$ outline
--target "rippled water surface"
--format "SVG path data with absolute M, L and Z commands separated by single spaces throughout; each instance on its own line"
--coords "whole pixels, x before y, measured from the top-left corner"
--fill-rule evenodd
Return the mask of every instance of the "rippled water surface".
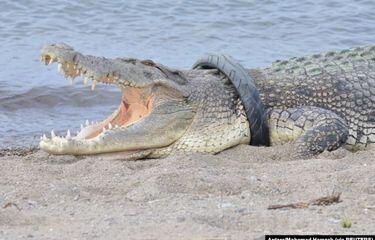
M 323 0 L 305 1 L 296 0 L 280 1 L 272 0 L 246 1 L 233 0 L 223 1 L 218 0 L 194 1 L 143 1 L 89 1 L 5 0 L 0 2 L 0 146 L 36 144 L 38 138 L 44 132 L 48 132 L 53 128 L 58 132 L 68 128 L 77 130 L 79 125 L 84 119 L 99 120 L 110 114 L 117 107 L 119 94 L 115 89 L 100 86 L 94 93 L 80 83 L 72 86 L 58 74 L 55 65 L 46 67 L 38 62 L 40 49 L 45 43 L 63 42 L 67 43 L 83 53 L 111 57 L 134 57 L 154 60 L 169 66 L 181 68 L 189 68 L 197 58 L 207 53 L 227 53 L 239 60 L 247 67 L 265 66 L 275 60 L 328 50 L 332 50 L 375 43 L 375 1 L 350 1 L 346 0 L 330 1 Z

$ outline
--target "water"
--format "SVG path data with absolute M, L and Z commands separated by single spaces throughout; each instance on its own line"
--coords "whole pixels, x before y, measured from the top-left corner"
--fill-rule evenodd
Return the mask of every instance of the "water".
M 47 43 L 64 42 L 87 54 L 111 57 L 134 57 L 144 59 L 152 59 L 168 66 L 180 68 L 189 68 L 197 58 L 208 53 L 229 53 L 248 67 L 266 66 L 276 59 L 281 59 L 329 50 L 341 49 L 356 46 L 370 45 L 375 43 L 375 1 L 323 0 L 306 1 L 294 0 L 283 1 L 271 0 L 247 1 L 243 0 L 169 1 L 164 0 L 152 1 L 139 0 L 135 1 L 94 1 L 84 0 L 79 2 L 63 0 L 56 1 L 38 0 L 0 0 L 0 146 L 36 144 L 40 135 L 54 128 L 58 133 L 69 128 L 76 130 L 83 119 L 100 120 L 107 116 L 117 107 L 119 94 L 115 89 L 100 87 L 94 93 L 80 83 L 72 86 L 59 75 L 55 65 L 46 67 L 39 62 L 39 53 L 42 46 Z

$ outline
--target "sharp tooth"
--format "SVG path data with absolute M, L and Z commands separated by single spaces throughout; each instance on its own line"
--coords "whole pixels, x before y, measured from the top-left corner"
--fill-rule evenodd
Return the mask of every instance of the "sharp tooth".
M 68 129 L 66 137 L 66 139 L 70 139 L 71 138 L 71 134 L 69 129 Z
M 94 125 L 94 121 L 91 121 L 91 125 Z
M 93 80 L 91 89 L 93 90 L 91 91 L 94 91 L 96 86 L 97 82 L 96 80 Z
M 84 127 L 83 124 L 81 124 L 80 127 L 81 131 Z
M 53 62 L 53 58 L 50 58 L 49 63 L 47 64 L 52 64 Z
M 51 133 L 51 138 L 55 138 L 56 136 L 54 132 L 54 130 L 52 130 Z
M 87 77 L 84 77 L 83 80 L 84 85 L 88 85 L 87 84 L 89 80 Z
M 116 128 L 118 128 L 120 126 L 116 124 L 115 127 Z
M 110 122 L 108 125 L 108 129 L 112 129 L 112 124 Z
M 41 54 L 40 58 L 40 62 L 43 62 L 44 60 L 44 58 Z
M 42 139 L 43 140 L 45 141 L 48 140 L 48 139 L 45 134 L 43 134 Z
M 58 65 L 58 71 L 60 74 L 64 74 L 64 72 L 62 68 L 62 64 L 60 62 Z
M 107 131 L 106 130 L 105 126 L 104 128 L 103 126 L 103 132 Z
M 90 125 L 88 120 L 85 121 L 86 126 L 89 126 Z

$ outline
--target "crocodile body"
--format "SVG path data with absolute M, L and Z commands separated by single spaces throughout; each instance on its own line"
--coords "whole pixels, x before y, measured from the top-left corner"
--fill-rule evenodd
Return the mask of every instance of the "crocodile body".
M 250 130 L 252 119 L 248 120 L 244 105 L 228 77 L 219 70 L 212 69 L 174 70 L 148 60 L 142 61 L 135 59 L 109 59 L 83 55 L 65 44 L 45 46 L 42 51 L 42 60 L 47 64 L 57 62 L 62 73 L 67 77 L 76 77 L 81 75 L 93 81 L 94 86 L 98 82 L 118 85 L 123 93 L 122 101 L 117 111 L 101 123 L 85 126 L 77 136 L 57 137 L 53 132 L 51 138 L 43 136 L 40 144 L 41 148 L 50 153 L 82 155 L 91 154 L 113 154 L 125 159 L 156 157 L 163 157 L 173 154 L 197 152 L 216 153 L 238 144 L 245 144 L 250 142 L 252 134 Z M 365 148 L 375 143 L 375 47 L 364 47 L 291 59 L 287 61 L 277 61 L 267 68 L 246 70 L 253 81 L 258 92 L 266 115 L 269 132 L 268 136 L 271 145 L 294 142 L 296 147 L 295 152 L 296 157 L 310 157 L 326 150 L 333 150 L 343 146 L 353 150 Z
M 262 96 L 262 100 L 267 109 L 280 109 L 285 110 L 292 109 L 291 112 L 270 111 L 270 126 L 275 129 L 275 121 L 281 120 L 290 126 L 292 122 L 301 121 L 300 125 L 292 124 L 296 127 L 308 124 L 320 113 L 310 114 L 297 120 L 296 114 L 292 115 L 293 109 L 309 106 L 326 110 L 337 115 L 341 123 L 347 125 L 347 137 L 345 141 L 347 147 L 351 149 L 362 149 L 375 142 L 375 47 L 367 47 L 313 55 L 309 57 L 295 58 L 288 61 L 277 61 L 270 67 L 263 70 L 254 70 L 250 71 Z M 282 139 L 275 137 L 271 137 L 272 143 L 281 143 Z M 286 125 L 285 132 L 289 131 Z M 293 116 L 295 120 L 289 119 Z

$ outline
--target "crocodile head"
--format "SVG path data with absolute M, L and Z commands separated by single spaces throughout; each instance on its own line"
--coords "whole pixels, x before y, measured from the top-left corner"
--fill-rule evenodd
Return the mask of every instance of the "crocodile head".
M 223 144 L 214 138 L 215 132 L 221 132 L 227 135 L 231 128 L 239 127 L 232 124 L 233 120 L 243 122 L 243 118 L 239 119 L 235 109 L 237 98 L 231 89 L 223 81 L 222 91 L 211 88 L 217 85 L 217 77 L 210 77 L 215 79 L 210 86 L 209 80 L 202 86 L 202 78 L 215 75 L 206 73 L 202 77 L 201 73 L 193 73 L 171 70 L 161 65 L 148 60 L 143 61 L 135 59 L 121 58 L 113 59 L 84 55 L 65 44 L 53 44 L 43 47 L 41 55 L 41 61 L 47 64 L 57 63 L 59 72 L 68 79 L 79 77 L 83 78 L 84 83 L 91 82 L 94 90 L 97 83 L 116 85 L 122 93 L 118 109 L 101 122 L 94 124 L 86 124 L 76 136 L 72 136 L 68 130 L 66 137 L 60 137 L 51 132 L 51 137 L 43 136 L 40 142 L 40 147 L 47 152 L 53 154 L 87 155 L 96 154 L 111 154 L 115 153 L 126 159 L 164 156 L 177 149 L 189 152 L 208 152 L 218 152 L 239 142 L 248 141 L 249 135 L 247 125 L 242 125 L 244 134 L 236 136 L 234 143 L 227 141 Z M 225 109 L 233 113 L 234 117 L 229 115 L 224 121 L 227 126 L 221 129 L 206 127 L 220 125 L 213 118 L 209 121 L 202 115 L 211 111 L 214 115 L 223 113 Z M 212 99 L 216 105 L 223 101 L 229 106 L 218 109 L 207 109 L 210 105 L 202 101 L 207 95 L 205 87 L 212 93 Z M 228 90 L 231 94 L 222 98 L 221 94 Z M 217 143 L 210 145 L 206 145 L 212 140 Z M 234 103 L 228 104 L 228 99 L 232 99 Z M 200 137 L 206 134 L 206 140 Z M 223 100 L 215 100 L 215 96 Z

